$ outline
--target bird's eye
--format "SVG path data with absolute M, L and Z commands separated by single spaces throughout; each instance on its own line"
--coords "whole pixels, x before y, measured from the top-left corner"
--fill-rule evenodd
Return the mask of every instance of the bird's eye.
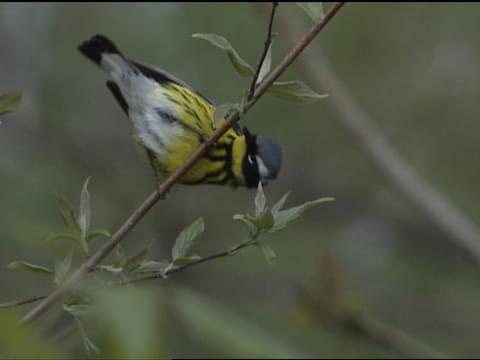
M 250 154 L 249 154 L 247 158 L 248 162 L 253 165 L 253 160 Z

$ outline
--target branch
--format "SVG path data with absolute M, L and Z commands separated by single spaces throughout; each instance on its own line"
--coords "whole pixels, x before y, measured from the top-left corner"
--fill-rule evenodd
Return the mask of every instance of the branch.
M 435 189 L 424 179 L 417 175 L 415 171 L 401 156 L 389 142 L 372 120 L 370 115 L 353 97 L 343 85 L 319 51 L 310 52 L 299 60 L 300 68 L 309 79 L 316 87 L 327 89 L 330 95 L 329 100 L 324 103 L 330 107 L 342 127 L 348 132 L 371 163 L 376 166 L 395 187 L 413 204 L 426 215 L 435 226 L 444 233 L 458 246 L 467 251 L 476 262 L 480 265 L 480 230 L 477 225 L 466 218 L 462 212 L 441 193 Z M 291 16 L 279 16 L 277 19 L 280 23 L 288 43 L 292 44 L 299 35 L 302 25 Z
M 156 279 L 165 279 L 169 275 L 186 270 L 187 269 L 205 262 L 214 260 L 216 259 L 235 255 L 240 250 L 253 244 L 252 242 L 244 241 L 226 250 L 204 257 L 187 264 L 175 267 L 162 273 L 157 271 L 155 272 L 147 272 L 136 278 L 112 283 L 109 285 L 122 285 L 146 281 Z M 39 301 L 47 298 L 47 294 L 26 299 L 0 304 L 0 309 L 4 309 L 23 305 Z
M 440 353 L 426 345 L 400 329 L 391 325 L 387 324 L 367 315 L 361 316 L 349 316 L 337 319 L 341 326 L 346 330 L 353 333 L 392 349 L 402 356 L 408 358 L 444 359 L 449 358 L 444 354 Z
M 267 37 L 264 44 L 264 49 L 256 70 L 255 74 L 252 80 L 250 89 L 248 97 L 248 100 L 251 100 L 254 96 L 256 84 L 262 67 L 268 53 L 269 48 L 272 42 L 272 35 L 273 21 L 275 16 L 275 12 L 279 2 L 273 2 L 267 34 Z
M 45 295 L 41 295 L 43 296 L 38 296 L 26 299 L 19 300 L 0 304 L 0 309 L 4 309 L 27 304 L 39 301 L 44 299 L 48 296 Z
M 252 246 L 252 243 L 246 242 L 242 242 L 231 248 L 227 250 L 207 256 L 187 264 L 173 268 L 163 273 L 157 272 L 152 272 L 136 278 L 115 283 L 114 285 L 121 285 L 139 282 L 156 279 L 163 278 L 171 274 L 183 271 L 189 268 L 208 261 L 214 260 L 219 258 L 231 256 L 235 255 L 238 251 L 248 246 Z
M 343 316 L 339 315 L 333 319 L 341 330 L 353 335 L 362 337 L 365 339 L 386 347 L 396 352 L 401 356 L 405 358 L 418 359 L 448 359 L 449 357 L 431 348 L 400 329 L 396 327 L 382 322 L 368 315 L 356 315 L 348 314 Z
M 91 269 L 98 265 L 123 239 L 158 201 L 165 194 L 171 189 L 174 185 L 206 152 L 227 130 L 240 120 L 240 114 L 235 111 L 222 123 L 207 141 L 205 141 L 191 157 L 160 185 L 159 189 L 150 195 L 139 208 L 137 208 L 114 235 L 101 247 L 66 280 L 63 285 L 54 290 L 46 299 L 35 307 L 28 313 L 24 317 L 21 321 L 22 324 L 29 323 L 43 314 L 53 306 L 65 292 L 70 287 Z M 341 8 L 345 4 L 342 2 L 337 2 L 331 6 L 322 21 L 314 25 L 311 29 L 294 47 L 284 58 L 281 62 L 264 80 L 256 90 L 253 97 L 245 106 L 244 112 L 248 111 L 284 72 L 329 22 Z

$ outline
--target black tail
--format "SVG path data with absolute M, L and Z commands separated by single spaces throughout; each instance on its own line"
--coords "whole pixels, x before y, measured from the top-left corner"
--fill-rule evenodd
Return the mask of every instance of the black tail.
M 102 35 L 97 34 L 90 39 L 82 43 L 78 48 L 83 54 L 94 62 L 99 66 L 102 58 L 102 54 L 121 54 L 115 45 L 109 39 Z

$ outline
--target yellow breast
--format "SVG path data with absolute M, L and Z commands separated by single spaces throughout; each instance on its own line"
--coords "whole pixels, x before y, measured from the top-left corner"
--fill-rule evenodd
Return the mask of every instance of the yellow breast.
M 178 123 L 174 125 L 180 127 L 175 136 L 164 146 L 165 150 L 161 153 L 155 153 L 154 161 L 157 173 L 161 176 L 166 178 L 185 162 L 214 131 L 212 120 L 215 108 L 211 104 L 187 88 L 172 83 L 158 89 L 158 96 L 166 97 L 175 110 Z M 233 129 L 229 129 L 207 153 L 204 157 L 197 162 L 179 181 L 185 184 L 221 184 L 235 186 L 241 185 L 245 183 L 242 171 L 242 163 L 246 150 L 246 141 L 244 135 L 240 135 Z M 150 160 L 145 149 L 137 139 L 137 148 L 142 158 L 150 165 Z

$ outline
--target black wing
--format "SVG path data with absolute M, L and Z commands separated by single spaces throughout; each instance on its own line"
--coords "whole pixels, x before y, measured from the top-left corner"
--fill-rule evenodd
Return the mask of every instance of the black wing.
M 106 84 L 109 89 L 127 116 L 128 116 L 128 105 L 119 87 L 115 82 L 111 81 L 107 81 Z

